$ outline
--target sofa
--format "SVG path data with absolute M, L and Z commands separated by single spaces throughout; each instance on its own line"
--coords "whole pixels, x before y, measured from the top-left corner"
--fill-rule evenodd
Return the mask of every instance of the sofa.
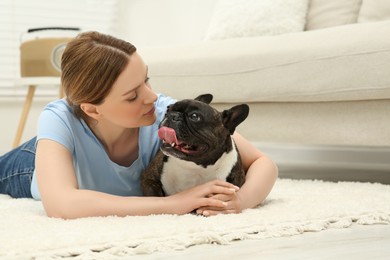
M 307 0 L 307 7 L 305 11 L 303 27 L 296 31 L 258 35 L 229 36 L 210 39 L 206 31 L 204 40 L 183 45 L 144 48 L 140 51 L 148 66 L 152 85 L 155 90 L 180 99 L 191 98 L 203 93 L 210 93 L 214 95 L 213 106 L 220 110 L 241 103 L 247 103 L 250 107 L 250 116 L 237 130 L 248 139 L 257 144 L 274 144 L 280 148 L 294 146 L 306 147 L 339 148 L 344 152 L 362 149 L 369 152 L 376 164 L 382 171 L 390 172 L 390 124 L 390 0 Z M 365 153 L 360 153 L 361 157 L 365 157 Z M 288 156 L 295 154 L 295 149 Z

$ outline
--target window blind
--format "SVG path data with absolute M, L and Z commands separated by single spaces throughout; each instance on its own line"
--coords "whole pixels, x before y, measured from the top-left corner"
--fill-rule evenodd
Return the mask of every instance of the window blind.
M 119 12 L 117 0 L 69 0 L 65 1 L 59 0 L 53 0 L 49 1 L 45 0 L 0 0 L 0 95 L 15 95 L 18 91 L 14 85 L 15 79 L 20 78 L 20 53 L 19 49 L 23 36 L 27 35 L 27 30 L 31 28 L 44 27 L 79 27 L 81 31 L 96 30 L 104 33 L 115 34 L 116 30 L 117 16 Z

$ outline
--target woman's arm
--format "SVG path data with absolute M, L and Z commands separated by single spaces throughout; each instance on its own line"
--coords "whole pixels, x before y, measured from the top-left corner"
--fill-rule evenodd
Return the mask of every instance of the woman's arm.
M 221 193 L 227 195 L 235 193 L 234 186 L 221 181 L 213 181 L 175 195 L 167 197 L 127 197 L 117 196 L 95 191 L 78 189 L 78 186 L 71 153 L 62 145 L 56 142 L 46 139 L 38 140 L 36 158 L 36 170 L 38 185 L 43 205 L 48 216 L 69 219 L 82 217 L 115 215 L 122 216 L 131 215 L 168 214 L 185 214 L 200 207 L 225 208 L 227 203 L 214 198 L 207 198 L 207 194 L 214 193 Z
M 211 195 L 210 197 L 228 202 L 228 204 L 224 209 L 209 207 L 203 207 L 197 210 L 198 214 L 203 214 L 207 216 L 223 213 L 238 213 L 245 209 L 254 207 L 260 204 L 269 194 L 278 176 L 278 170 L 276 164 L 271 159 L 261 152 L 252 144 L 236 132 L 233 137 L 239 151 L 246 174 L 246 180 L 242 187 L 235 193 L 231 195 L 219 194 Z
M 278 170 L 276 165 L 269 157 L 262 153 L 252 144 L 236 132 L 233 137 L 235 141 L 241 157 L 246 173 L 246 180 L 244 184 L 237 193 L 241 203 L 241 210 L 248 208 L 252 208 L 260 204 L 268 195 L 272 189 L 275 182 L 278 176 Z

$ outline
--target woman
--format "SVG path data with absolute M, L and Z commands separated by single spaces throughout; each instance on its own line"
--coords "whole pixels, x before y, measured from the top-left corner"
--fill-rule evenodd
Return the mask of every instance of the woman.
M 196 210 L 200 214 L 207 216 L 223 213 L 236 213 L 255 206 L 262 202 L 270 192 L 277 177 L 277 168 L 273 162 L 237 133 L 233 136 L 240 152 L 247 175 L 245 183 L 240 189 L 229 183 L 222 181 L 212 181 L 168 197 L 142 197 L 139 182 L 139 175 L 153 157 L 159 148 L 160 142 L 157 135 L 158 125 L 164 115 L 166 106 L 176 101 L 168 97 L 154 93 L 149 84 L 147 67 L 133 45 L 122 40 L 96 32 L 85 32 L 69 42 L 62 56 L 62 70 L 61 81 L 67 98 L 50 103 L 45 108 L 39 118 L 37 137 L 29 141 L 0 158 L 0 193 L 8 194 L 14 197 L 30 197 L 41 199 L 48 216 L 68 219 L 81 217 L 114 215 L 185 214 Z

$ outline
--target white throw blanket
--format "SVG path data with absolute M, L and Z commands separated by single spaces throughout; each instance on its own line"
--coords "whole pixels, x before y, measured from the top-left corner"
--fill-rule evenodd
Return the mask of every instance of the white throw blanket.
M 279 179 L 267 200 L 258 208 L 246 210 L 242 214 L 222 215 L 207 218 L 190 214 L 182 216 L 170 215 L 157 215 L 141 217 L 97 217 L 72 220 L 53 219 L 47 217 L 40 202 L 29 199 L 12 199 L 8 196 L 0 195 L 0 259 L 13 259 L 71 257 L 78 256 L 83 259 L 107 259 L 136 254 L 150 254 L 158 251 L 181 250 L 191 246 L 210 243 L 229 244 L 236 240 L 254 239 L 298 235 L 308 231 L 319 231 L 331 228 L 345 228 L 358 224 L 390 224 L 390 185 L 365 183 L 343 182 L 335 183 L 319 181 Z

